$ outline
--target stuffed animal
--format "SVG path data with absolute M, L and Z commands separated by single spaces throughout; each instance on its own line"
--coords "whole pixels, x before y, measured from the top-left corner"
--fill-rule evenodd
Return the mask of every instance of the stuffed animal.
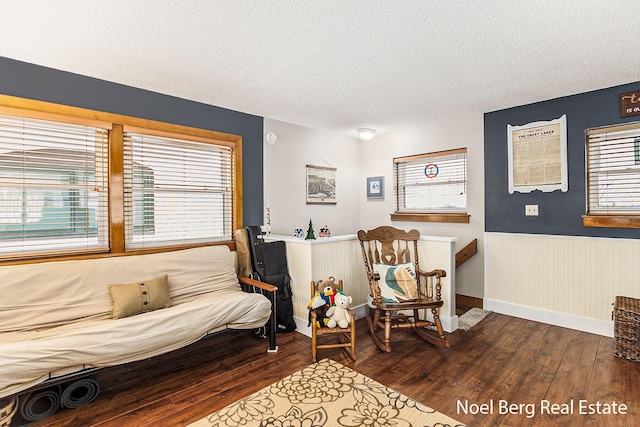
M 346 328 L 351 324 L 352 317 L 348 309 L 349 306 L 352 302 L 352 296 L 347 296 L 341 293 L 337 293 L 335 296 L 335 305 L 330 307 L 325 314 L 330 318 L 327 325 L 330 329 L 340 325 L 341 328 Z
M 328 305 L 331 306 L 334 304 L 335 292 L 335 278 L 331 276 L 328 278 L 317 281 L 316 287 L 317 291 L 323 298 Z
M 326 325 L 329 319 L 326 315 L 326 311 L 330 308 L 318 291 L 314 296 L 310 301 L 307 307 L 309 311 L 308 320 L 308 327 L 310 327 L 312 322 L 312 312 L 316 312 L 316 327 L 319 328 Z
M 316 313 L 316 321 L 315 327 L 318 328 L 328 325 L 329 319 L 326 315 L 327 310 L 328 312 L 329 306 L 325 303 L 318 307 L 309 309 L 308 327 L 310 327 L 312 322 L 312 313 Z
M 310 310 L 318 308 L 323 305 L 327 303 L 319 292 L 316 292 L 312 299 L 308 302 L 307 308 Z

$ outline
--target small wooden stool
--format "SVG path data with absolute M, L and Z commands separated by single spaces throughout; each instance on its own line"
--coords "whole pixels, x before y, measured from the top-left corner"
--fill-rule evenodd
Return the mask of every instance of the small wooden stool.
M 351 320 L 350 325 L 346 328 L 342 328 L 338 326 L 334 328 L 329 328 L 323 325 L 319 329 L 316 325 L 316 313 L 311 311 L 310 315 L 311 319 L 312 347 L 312 356 L 313 362 L 316 362 L 317 356 L 317 349 L 330 348 L 342 348 L 349 357 L 355 361 L 355 345 L 356 339 L 355 314 L 351 309 L 347 309 L 351 315 Z M 337 335 L 339 342 L 334 342 L 323 344 L 318 344 L 318 337 L 330 335 Z M 311 298 L 315 297 L 316 289 L 315 281 L 311 281 Z M 343 290 L 343 285 L 342 280 L 338 280 L 335 284 L 336 289 Z

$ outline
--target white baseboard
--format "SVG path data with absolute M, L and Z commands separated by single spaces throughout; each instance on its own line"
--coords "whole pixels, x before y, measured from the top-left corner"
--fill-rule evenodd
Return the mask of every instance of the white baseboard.
M 296 324 L 296 332 L 298 332 L 308 337 L 311 337 L 311 329 L 309 325 L 308 327 L 308 319 L 304 319 L 304 320 L 294 316 L 294 320 Z
M 452 317 L 448 317 L 440 316 L 441 321 L 444 331 L 449 333 L 453 332 L 458 329 L 458 316 L 456 315 Z
M 595 334 L 610 337 L 614 337 L 613 322 L 599 320 L 563 313 L 556 312 L 500 301 L 485 298 L 483 304 L 484 309 L 511 316 L 553 325 Z

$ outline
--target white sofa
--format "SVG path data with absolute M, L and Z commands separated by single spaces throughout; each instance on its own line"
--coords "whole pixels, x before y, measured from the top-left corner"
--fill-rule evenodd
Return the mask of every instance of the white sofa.
M 174 350 L 194 342 L 208 334 L 225 328 L 250 329 L 265 325 L 271 315 L 271 301 L 259 293 L 246 293 L 241 290 L 236 273 L 233 253 L 225 246 L 212 246 L 154 254 L 40 263 L 24 265 L 0 266 L 0 398 L 18 393 L 52 378 L 93 367 L 105 367 L 144 359 Z M 144 281 L 166 274 L 171 307 L 115 319 L 111 318 L 112 302 L 109 285 Z

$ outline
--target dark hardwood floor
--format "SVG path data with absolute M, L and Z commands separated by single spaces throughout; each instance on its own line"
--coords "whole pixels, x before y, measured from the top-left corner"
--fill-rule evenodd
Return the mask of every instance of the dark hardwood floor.
M 544 426 L 555 425 L 578 426 L 640 426 L 640 364 L 613 357 L 613 339 L 492 313 L 468 332 L 459 330 L 449 336 L 451 349 L 437 348 L 421 340 L 408 331 L 396 331 L 393 352 L 388 355 L 376 349 L 368 335 L 364 319 L 358 320 L 357 361 L 353 362 L 338 349 L 319 350 L 319 358 L 331 358 L 464 423 L 474 426 Z M 310 339 L 298 333 L 278 334 L 279 353 L 267 354 L 267 342 L 248 331 L 228 331 L 205 339 L 186 348 L 154 359 L 99 371 L 96 375 L 102 391 L 94 402 L 73 410 L 63 409 L 51 417 L 31 426 L 97 426 L 101 427 L 184 426 L 296 371 L 311 363 Z M 580 414 L 580 399 L 603 412 L 614 403 L 627 405 L 626 415 Z M 493 403 L 493 414 L 464 414 L 465 400 L 470 409 L 479 410 L 481 405 Z M 506 414 L 500 401 L 507 401 L 518 414 Z M 540 412 L 567 412 L 573 402 L 573 414 L 554 415 Z

